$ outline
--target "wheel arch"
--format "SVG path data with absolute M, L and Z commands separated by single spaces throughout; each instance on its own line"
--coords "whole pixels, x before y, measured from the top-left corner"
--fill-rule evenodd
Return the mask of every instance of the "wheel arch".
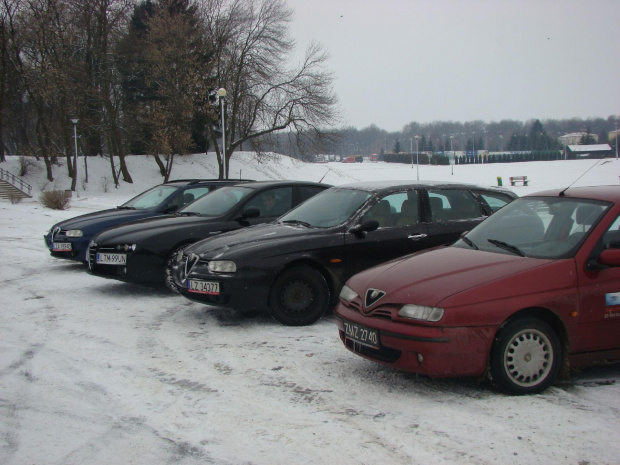
M 568 357 L 570 345 L 570 340 L 567 328 L 562 320 L 556 313 L 549 309 L 544 307 L 529 307 L 520 310 L 512 314 L 503 322 L 499 326 L 494 339 L 492 346 L 495 346 L 497 338 L 503 328 L 514 320 L 525 318 L 535 318 L 544 322 L 550 326 L 559 338 L 562 351 L 562 355 L 561 366 L 559 376 L 563 378 L 567 377 L 569 370 Z M 488 361 L 487 363 L 487 371 L 489 368 Z

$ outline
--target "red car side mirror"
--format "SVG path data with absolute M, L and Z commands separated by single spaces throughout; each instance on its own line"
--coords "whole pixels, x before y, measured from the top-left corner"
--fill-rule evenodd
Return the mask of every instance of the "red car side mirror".
M 609 266 L 616 267 L 620 267 L 620 249 L 607 249 L 603 250 L 599 257 L 598 262 L 599 264 Z

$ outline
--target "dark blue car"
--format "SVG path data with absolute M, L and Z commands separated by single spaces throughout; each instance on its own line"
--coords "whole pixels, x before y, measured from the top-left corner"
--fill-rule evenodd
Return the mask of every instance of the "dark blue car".
M 75 260 L 87 263 L 86 251 L 93 236 L 111 227 L 137 220 L 173 213 L 199 198 L 220 187 L 243 182 L 239 180 L 206 180 L 195 179 L 191 180 L 177 180 L 158 185 L 142 193 L 116 208 L 78 216 L 55 224 L 44 237 L 45 243 L 53 257 Z

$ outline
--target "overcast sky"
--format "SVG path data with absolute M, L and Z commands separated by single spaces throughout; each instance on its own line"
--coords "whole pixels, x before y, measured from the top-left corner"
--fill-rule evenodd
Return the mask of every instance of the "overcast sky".
M 335 88 L 348 124 L 361 129 L 373 124 L 390 131 L 396 131 L 412 121 L 423 123 L 437 120 L 462 122 L 476 120 L 488 122 L 509 119 L 525 121 L 533 118 L 554 119 L 620 116 L 620 0 L 286 0 L 295 11 L 295 19 L 291 26 L 291 35 L 297 42 L 298 51 L 303 52 L 311 40 L 319 41 L 330 53 L 329 66 L 336 75 Z

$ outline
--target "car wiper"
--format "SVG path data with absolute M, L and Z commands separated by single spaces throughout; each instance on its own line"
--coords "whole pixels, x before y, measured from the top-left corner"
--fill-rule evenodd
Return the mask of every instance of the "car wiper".
M 312 225 L 306 222 L 305 222 L 298 220 L 285 220 L 287 221 L 282 221 L 283 224 L 292 224 L 301 225 L 307 227 L 312 227 Z
M 183 211 L 181 212 L 176 212 L 175 215 L 182 216 L 198 216 L 201 214 L 197 212 Z
M 133 210 L 137 209 L 135 207 L 125 206 L 117 206 L 117 209 L 129 210 Z
M 478 246 L 477 246 L 468 238 L 464 235 L 463 235 L 459 238 L 461 239 L 469 246 L 474 249 L 477 250 L 479 250 Z
M 517 247 L 513 245 L 499 240 L 493 239 L 487 239 L 488 242 L 498 247 L 508 251 L 516 254 L 520 256 L 525 257 L 525 253 L 522 251 Z

